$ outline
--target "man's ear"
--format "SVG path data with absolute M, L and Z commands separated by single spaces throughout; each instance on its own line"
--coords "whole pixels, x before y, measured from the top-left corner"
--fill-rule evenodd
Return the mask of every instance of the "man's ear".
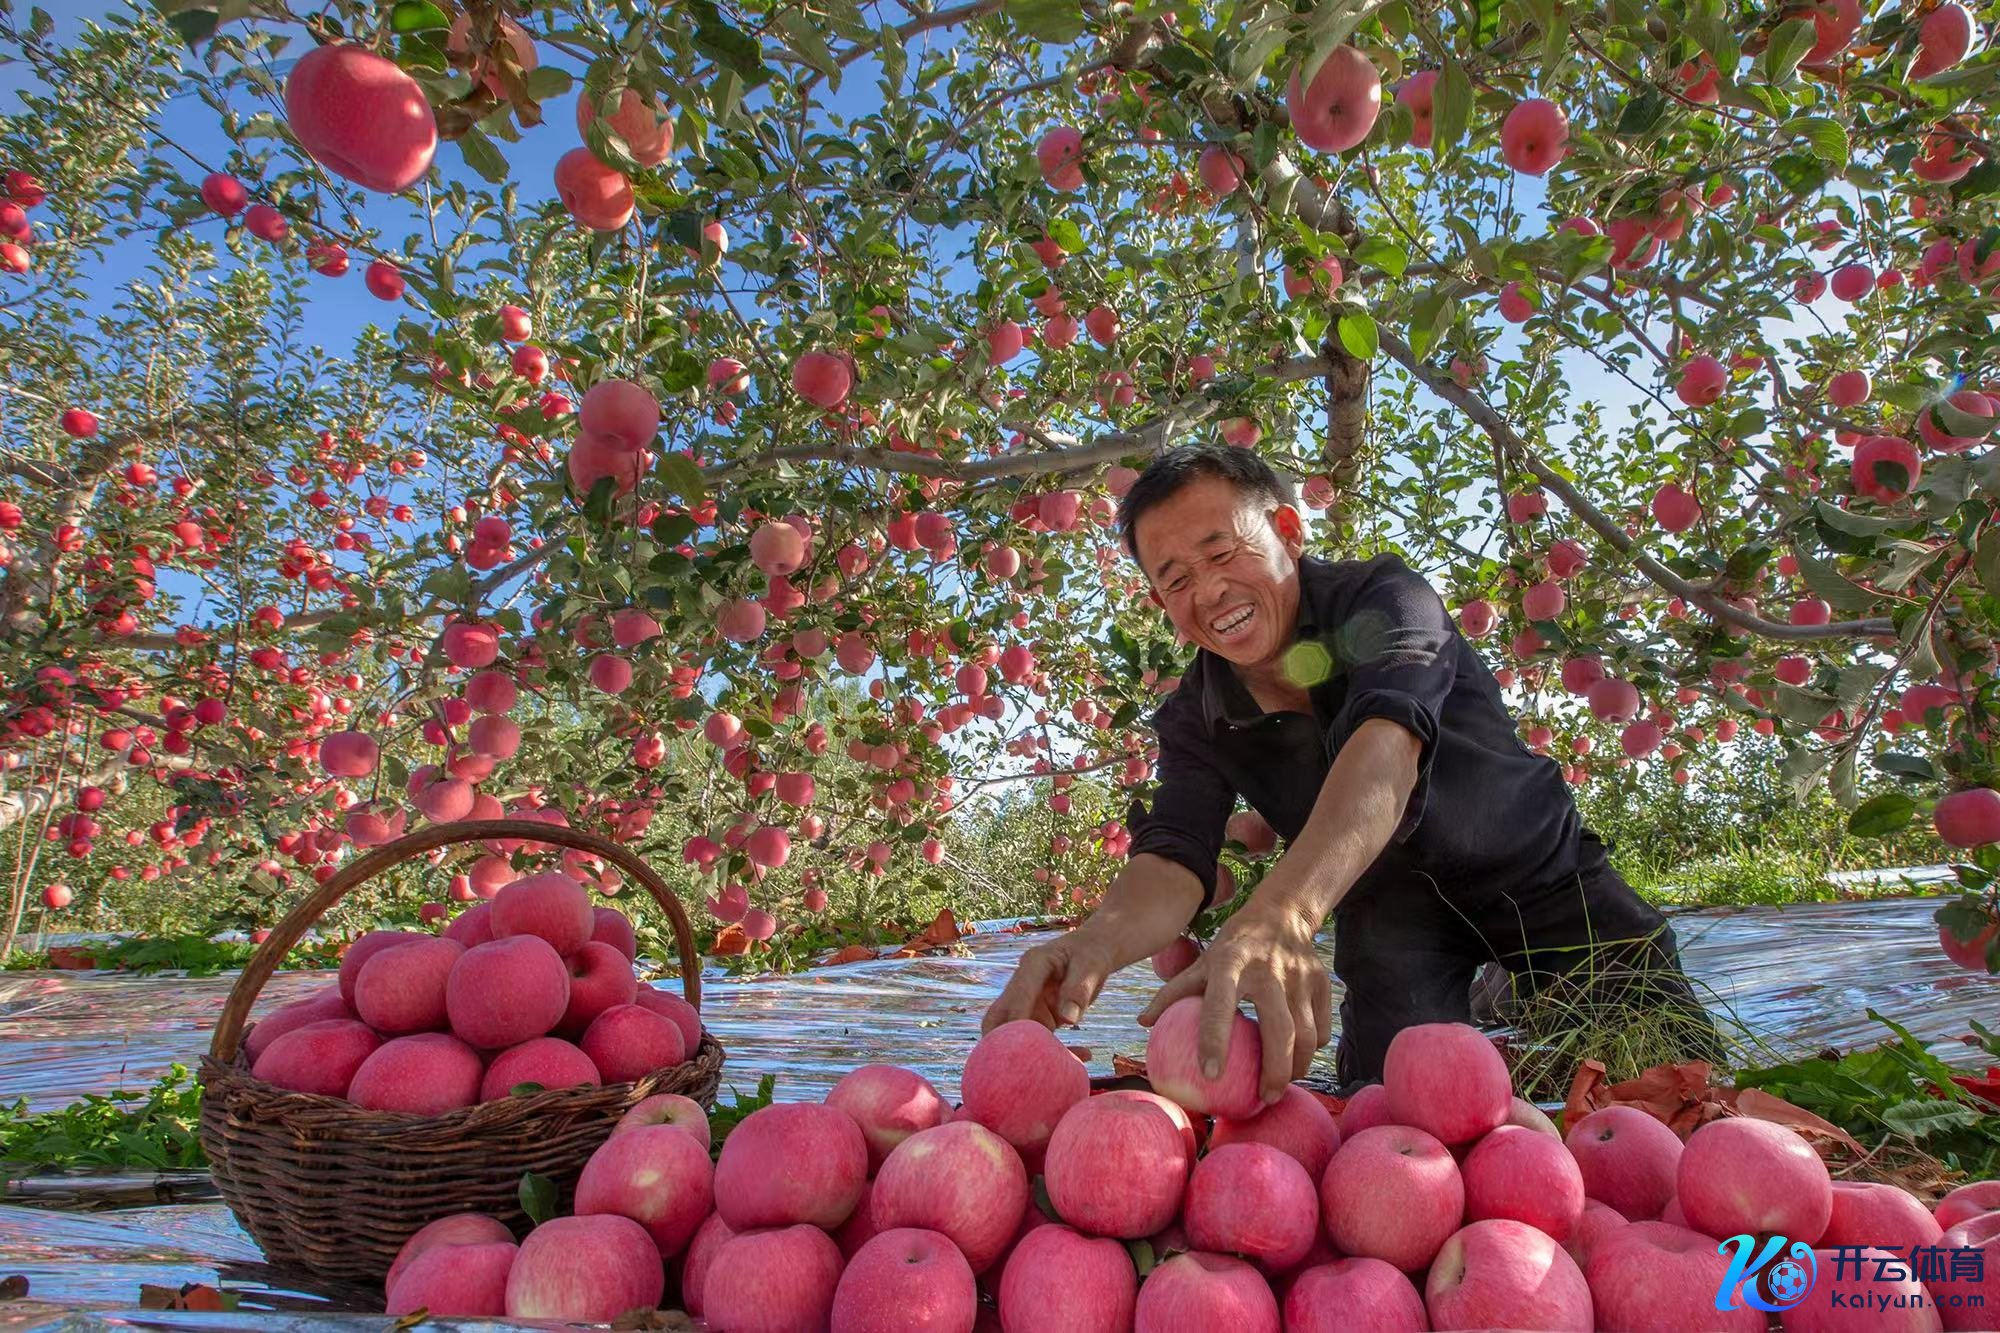
M 1289 504 L 1279 504 L 1273 511 L 1272 521 L 1288 553 L 1295 558 L 1303 554 L 1305 547 L 1305 537 L 1304 520 L 1297 508 Z

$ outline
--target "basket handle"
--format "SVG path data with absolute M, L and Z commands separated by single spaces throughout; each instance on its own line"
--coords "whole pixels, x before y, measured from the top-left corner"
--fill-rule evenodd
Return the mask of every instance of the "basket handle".
M 598 855 L 637 879 L 668 914 L 681 958 L 683 989 L 688 1002 L 700 1008 L 701 970 L 690 923 L 677 897 L 655 871 L 635 853 L 600 836 L 565 826 L 514 817 L 431 826 L 398 838 L 345 865 L 286 915 L 254 953 L 233 987 L 216 1027 L 209 1053 L 223 1065 L 235 1058 L 250 1010 L 264 986 L 288 952 L 315 921 L 356 886 L 382 872 L 444 845 L 501 838 L 554 844 Z

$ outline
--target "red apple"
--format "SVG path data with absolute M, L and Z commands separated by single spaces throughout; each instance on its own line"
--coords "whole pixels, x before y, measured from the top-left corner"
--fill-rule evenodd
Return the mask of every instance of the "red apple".
M 1262 1067 L 1261 1039 L 1255 1021 L 1240 1013 L 1233 1015 L 1220 1075 L 1212 1080 L 1202 1072 L 1198 1044 L 1203 997 L 1190 995 L 1169 1006 L 1153 1023 L 1147 1042 L 1147 1073 L 1154 1090 L 1196 1113 L 1239 1119 L 1255 1114 L 1263 1105 L 1259 1085 Z
M 1180 1210 L 1192 1159 L 1180 1129 L 1162 1109 L 1142 1101 L 1104 1096 L 1080 1101 L 1064 1115 L 1048 1145 L 1043 1175 L 1049 1198 L 1062 1220 L 1086 1235 L 1135 1240 L 1152 1234 L 1171 1222 Z
M 354 1007 L 357 1016 L 385 1036 L 431 1031 L 444 1027 L 447 1019 L 446 992 L 449 973 L 466 950 L 457 941 L 440 937 L 415 939 L 401 946 L 384 950 L 369 958 L 355 974 Z
M 1417 1024 L 1400 1030 L 1391 1041 L 1385 1055 L 1383 1085 L 1387 1093 L 1389 1114 L 1394 1122 L 1419 1128 L 1448 1146 L 1470 1142 L 1507 1121 L 1512 1109 L 1511 1075 L 1492 1041 L 1476 1028 L 1460 1023 Z
M 687 1249 L 682 1266 L 680 1279 L 681 1303 L 689 1314 L 699 1317 L 703 1312 L 702 1298 L 706 1275 L 722 1245 L 736 1234 L 722 1219 L 719 1214 L 711 1214 L 697 1229 Z
M 1690 1135 L 1678 1164 L 1676 1196 L 1691 1228 L 1719 1238 L 1744 1233 L 1773 1233 L 1815 1241 L 1825 1230 L 1833 1208 L 1830 1174 L 1816 1152 L 1797 1131 L 1766 1121 L 1739 1116 L 1710 1121 Z
M 370 931 L 354 939 L 341 954 L 338 976 L 341 996 L 351 1010 L 355 1002 L 355 988 L 359 971 L 377 952 L 416 941 L 434 938 L 424 933 L 413 931 Z
M 289 1090 L 343 1098 L 356 1072 L 381 1044 L 378 1034 L 358 1021 L 333 1019 L 305 1024 L 275 1038 L 252 1065 L 253 1077 Z
M 1406 1274 L 1380 1259 L 1342 1258 L 1302 1270 L 1292 1280 L 1282 1308 L 1285 1333 L 1422 1333 L 1430 1327 L 1422 1298 Z
M 488 1064 L 479 1089 L 479 1101 L 490 1101 L 511 1095 L 512 1089 L 523 1084 L 537 1084 L 544 1090 L 601 1085 L 602 1078 L 595 1064 L 579 1047 L 564 1039 L 553 1037 L 535 1037 L 497 1053 Z
M 793 1333 L 797 1330 L 827 1330 L 843 1268 L 840 1251 L 823 1230 L 811 1225 L 799 1224 L 740 1232 L 720 1245 L 702 1281 L 701 1302 L 707 1327 L 729 1333 Z
M 1585 1183 L 1575 1160 L 1558 1138 L 1519 1126 L 1502 1124 L 1477 1141 L 1461 1165 L 1466 1198 L 1467 1221 L 1506 1217 L 1536 1227 L 1558 1241 L 1566 1241 L 1580 1219 L 1585 1205 Z
M 858 1249 L 839 1278 L 831 1309 L 830 1333 L 958 1333 L 971 1328 L 977 1314 L 978 1296 L 973 1272 L 950 1240 L 937 1232 L 914 1228 L 900 1228 L 879 1233 Z
M 419 1033 L 390 1040 L 371 1053 L 355 1072 L 346 1093 L 349 1100 L 366 1109 L 432 1117 L 473 1104 L 479 1099 L 482 1068 L 478 1054 L 458 1038 L 442 1033 Z
M 961 1084 L 963 1114 L 995 1131 L 1026 1158 L 1042 1152 L 1067 1109 L 1089 1097 L 1089 1071 L 1045 1025 L 1025 1018 L 1000 1025 L 983 1036 L 966 1059 Z
M 1955 1188 L 1945 1195 L 1935 1207 L 1934 1216 L 1940 1227 L 1947 1230 L 1984 1213 L 2000 1211 L 2000 1179 L 1969 1183 Z
M 717 1210 L 734 1230 L 806 1223 L 831 1230 L 852 1214 L 867 1176 L 867 1147 L 858 1124 L 843 1111 L 816 1103 L 770 1105 L 750 1113 L 726 1138 L 717 1165 L 715 1183 Z
M 1929 1285 L 1941 1311 L 1944 1328 L 1953 1331 L 1990 1329 L 1994 1321 L 1993 1312 L 2000 1307 L 2000 1212 L 1988 1212 L 1966 1219 L 1947 1229 L 1939 1242 L 1947 1250 L 1979 1250 L 1980 1258 L 1974 1263 L 1964 1263 L 1957 1276 L 1934 1280 Z
M 420 1255 L 434 1246 L 491 1243 L 513 1244 L 513 1233 L 502 1223 L 487 1214 L 467 1212 L 446 1215 L 423 1226 L 405 1241 L 385 1277 L 385 1293 L 394 1286 L 401 1272 Z
M 642 983 L 637 986 L 634 1001 L 640 1007 L 669 1018 L 681 1031 L 687 1058 L 692 1058 L 701 1041 L 703 1029 L 699 1011 L 680 995 Z
M 492 900 L 492 929 L 496 939 L 530 934 L 544 940 L 560 954 L 569 956 L 591 939 L 596 924 L 588 894 L 578 882 L 564 873 L 548 872 L 521 878 L 501 888 Z
M 1596 1249 L 1618 1231 L 1632 1223 L 1616 1209 L 1595 1199 L 1587 1198 L 1583 1213 L 1564 1245 L 1579 1266 L 1587 1271 L 1589 1262 Z
M 1341 1253 L 1382 1259 L 1409 1273 L 1426 1268 L 1446 1239 L 1459 1227 L 1464 1211 L 1464 1187 L 1458 1165 L 1444 1145 L 1424 1131 L 1401 1125 L 1383 1125 L 1343 1140 L 1320 1183 L 1321 1213 L 1328 1236 Z
M 291 128 L 306 151 L 327 170 L 372 190 L 395 194 L 415 184 L 430 167 L 438 139 L 435 118 L 419 84 L 390 59 L 353 44 L 338 43 L 316 47 L 297 62 L 286 81 L 284 97 Z
M 433 1317 L 476 1317 L 497 1318 L 506 1315 L 507 1283 L 519 1250 L 510 1237 L 507 1241 L 432 1246 L 413 1260 L 387 1288 L 385 1314 L 399 1318 L 423 1309 Z
M 505 1315 L 510 1319 L 541 1319 L 562 1322 L 607 1323 L 632 1310 L 657 1308 L 664 1290 L 664 1271 L 656 1245 L 643 1227 L 626 1217 L 602 1214 L 589 1216 L 552 1218 L 535 1228 L 522 1243 L 507 1280 Z
M 1814 1243 L 1819 1248 L 1873 1246 L 1899 1251 L 1907 1255 L 1913 1246 L 1936 1246 L 1944 1228 L 1938 1219 L 1912 1193 L 1891 1184 L 1860 1181 L 1832 1181 L 1832 1209 L 1827 1227 Z
M 892 1149 L 912 1134 L 941 1124 L 951 1109 L 927 1079 L 913 1071 L 890 1065 L 875 1064 L 858 1067 L 842 1077 L 824 1099 L 826 1104 L 848 1113 L 860 1127 L 868 1146 L 870 1173 L 877 1171 Z
M 655 1094 L 640 1101 L 625 1113 L 612 1131 L 614 1137 L 640 1128 L 657 1125 L 673 1127 L 689 1135 L 706 1151 L 712 1146 L 711 1129 L 707 1114 L 698 1102 L 678 1094 Z
M 1570 1128 L 1566 1143 L 1581 1172 L 1587 1197 L 1609 1204 L 1630 1221 L 1655 1220 L 1674 1195 L 1683 1146 L 1675 1132 L 1646 1112 L 1627 1106 L 1610 1106 L 1589 1113 Z
M 492 941 L 467 950 L 454 964 L 447 979 L 446 996 L 448 1016 L 453 1033 L 474 1047 L 491 1050 L 504 1048 L 547 1034 L 560 1020 L 569 1000 L 569 972 L 560 955 L 544 940 L 535 935 L 520 935 Z
M 614 232 L 623 228 L 633 215 L 635 204 L 631 181 L 614 168 L 605 164 L 586 148 L 569 149 L 558 161 L 554 173 L 554 184 L 561 202 L 579 224 L 593 231 Z
M 1280 1100 L 1245 1120 L 1217 1119 L 1208 1140 L 1211 1148 L 1239 1142 L 1268 1143 L 1295 1158 L 1316 1183 L 1341 1142 L 1341 1134 L 1326 1106 L 1313 1094 L 1297 1084 L 1289 1084 Z
M 337 985 L 330 985 L 302 999 L 285 1004 L 257 1021 L 249 1030 L 243 1042 L 244 1051 L 252 1064 L 277 1037 L 310 1023 L 354 1017 Z
M 680 1065 L 686 1058 L 684 1039 L 679 1028 L 669 1019 L 636 1004 L 621 1004 L 606 1009 L 590 1022 L 579 1043 L 607 1084 L 633 1083 L 660 1069 Z
M 1336 1122 L 1343 1143 L 1351 1139 L 1363 1130 L 1395 1122 L 1389 1112 L 1386 1088 L 1380 1082 L 1363 1085 L 1347 1102 Z
M 557 1030 L 571 1036 L 581 1035 L 601 1013 L 616 1005 L 632 1005 L 636 995 L 637 985 L 630 961 L 614 945 L 589 940 L 565 957 L 571 978 L 569 1002 Z
M 1006 1259 L 999 1286 L 1000 1324 L 1005 1333 L 1043 1333 L 1059 1329 L 1067 1333 L 1127 1333 L 1132 1327 L 1138 1285 L 1131 1258 L 1124 1246 L 1114 1240 L 1087 1237 L 1065 1226 L 1049 1223 L 1032 1228 L 1022 1235 Z
M 1265 1143 L 1240 1143 L 1211 1148 L 1196 1166 L 1188 1185 L 1184 1219 L 1190 1243 L 1198 1249 L 1241 1255 L 1268 1273 L 1280 1273 L 1297 1266 L 1306 1256 L 1319 1229 L 1319 1210 L 1315 1181 L 1293 1157 Z
M 1134 1308 L 1134 1333 L 1193 1333 L 1197 1330 L 1227 1330 L 1231 1333 L 1279 1333 L 1280 1323 L 1276 1300 L 1262 1274 L 1240 1259 L 1197 1251 L 1174 1255 L 1152 1271 L 1140 1289 Z
M 663 1124 L 613 1134 L 589 1157 L 575 1187 L 576 1215 L 614 1214 L 627 1217 L 645 1227 L 665 1260 L 680 1255 L 714 1204 L 714 1171 L 706 1147 L 685 1131 Z
M 1356 147 L 1367 138 L 1380 113 L 1382 91 L 1380 73 L 1364 53 L 1352 45 L 1343 45 L 1330 51 L 1316 68 L 1303 66 L 1291 75 L 1284 97 L 1294 133 L 1307 145 L 1325 152 L 1340 153 Z
M 1642 1333 L 1681 1333 L 1690 1329 L 1713 1329 L 1723 1333 L 1757 1333 L 1765 1327 L 1765 1315 L 1739 1303 L 1734 1310 L 1718 1310 L 1715 1302 L 1731 1263 L 1712 1238 L 1666 1222 L 1643 1221 L 1620 1225 L 1595 1244 L 1584 1267 L 1598 1326 Z
M 911 1226 L 939 1231 L 954 1240 L 977 1275 L 992 1266 L 1012 1239 L 1029 1201 L 1028 1177 L 1017 1153 L 1007 1141 L 974 1120 L 956 1120 L 910 1136 L 892 1150 L 875 1179 L 871 1202 L 877 1224 L 882 1230 Z
M 1580 1269 L 1556 1241 L 1538 1229 L 1510 1219 L 1490 1219 L 1471 1223 L 1446 1240 L 1429 1269 L 1425 1288 L 1425 1304 L 1434 1328 L 1572 1330 L 1588 1333 L 1594 1328 L 1591 1292 Z

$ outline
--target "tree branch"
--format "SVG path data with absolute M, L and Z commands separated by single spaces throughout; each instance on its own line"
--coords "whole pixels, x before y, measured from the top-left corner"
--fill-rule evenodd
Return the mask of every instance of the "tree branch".
M 1683 578 L 1653 556 L 1646 554 L 1618 523 L 1583 496 L 1569 481 L 1549 467 L 1484 399 L 1424 365 L 1407 344 L 1386 330 L 1379 330 L 1379 345 L 1404 369 L 1441 398 L 1462 410 L 1601 538 L 1660 586 L 1735 628 L 1765 637 L 1792 641 L 1895 636 L 1895 626 L 1888 617 L 1806 626 L 1777 622 L 1740 609 L 1706 587 Z

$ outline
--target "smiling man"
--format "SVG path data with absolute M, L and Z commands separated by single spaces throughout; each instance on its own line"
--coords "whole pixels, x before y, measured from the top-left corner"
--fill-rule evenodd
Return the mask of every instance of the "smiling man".
M 1390 1038 L 1409 1024 L 1470 1019 L 1470 986 L 1481 963 L 1498 961 L 1528 990 L 1558 975 L 1597 978 L 1700 1013 L 1667 923 L 1610 868 L 1602 842 L 1583 825 L 1559 766 L 1522 744 L 1494 676 L 1457 630 L 1435 590 L 1392 555 L 1332 562 L 1305 555 L 1305 524 L 1289 487 L 1254 451 L 1200 446 L 1162 454 L 1128 491 L 1119 514 L 1121 534 L 1173 626 L 1200 651 L 1154 719 L 1161 752 L 1153 808 L 1135 822 L 1130 859 L 1086 922 L 1028 953 L 983 1020 L 987 1029 L 1014 1018 L 1075 1024 L 1111 973 L 1168 947 L 1213 896 L 1225 824 L 1240 796 L 1286 840 L 1285 851 L 1196 962 L 1163 986 L 1139 1019 L 1146 1025 L 1182 996 L 1203 995 L 1201 1059 L 1213 1068 L 1240 1000 L 1253 1004 L 1261 1027 L 1265 1100 L 1305 1072 L 1332 1029 L 1330 981 L 1312 942 L 1330 915 L 1334 926 L 1334 969 L 1344 984 L 1336 1074 L 1343 1088 L 1378 1077 Z

